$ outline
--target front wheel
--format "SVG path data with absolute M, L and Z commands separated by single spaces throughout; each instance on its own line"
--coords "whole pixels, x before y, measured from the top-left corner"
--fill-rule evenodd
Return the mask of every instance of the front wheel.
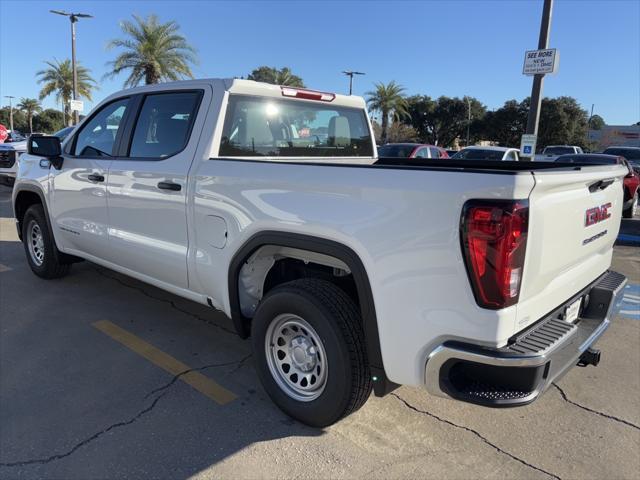
M 623 217 L 626 218 L 633 218 L 636 214 L 638 210 L 639 196 L 638 192 L 636 192 L 634 196 L 633 200 L 631 204 L 628 208 L 623 211 Z
M 321 427 L 330 425 L 361 407 L 366 401 L 371 391 L 371 377 L 368 365 L 362 323 L 358 309 L 346 293 L 330 282 L 316 279 L 300 279 L 278 286 L 263 298 L 252 321 L 252 344 L 259 377 L 265 389 L 275 403 L 288 415 L 310 426 Z
M 48 225 L 42 204 L 37 204 L 31 206 L 26 212 L 22 222 L 22 238 L 28 262 L 31 269 L 37 276 L 47 279 L 59 278 L 67 274 L 70 268 L 70 264 L 61 262 L 62 253 L 58 251 Z

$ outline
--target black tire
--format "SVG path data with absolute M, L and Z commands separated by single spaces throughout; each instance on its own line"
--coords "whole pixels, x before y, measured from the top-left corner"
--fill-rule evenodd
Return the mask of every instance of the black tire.
M 360 314 L 354 303 L 344 291 L 328 281 L 316 279 L 302 279 L 289 282 L 276 287 L 263 298 L 252 321 L 252 344 L 257 371 L 262 384 L 274 403 L 290 416 L 311 427 L 325 427 L 356 411 L 365 403 L 372 389 L 371 375 L 367 359 L 365 341 Z M 327 374 L 324 388 L 318 397 L 310 401 L 295 400 L 277 382 L 269 367 L 266 340 L 270 324 L 283 314 L 289 314 L 301 317 L 315 330 L 326 353 Z
M 638 192 L 636 192 L 633 198 L 633 202 L 632 203 L 627 209 L 623 210 L 623 218 L 633 218 L 635 213 L 634 210 L 637 210 L 638 206 L 639 197 Z
M 57 249 L 42 205 L 37 203 L 28 208 L 22 221 L 22 238 L 28 263 L 32 271 L 38 276 L 45 279 L 51 279 L 63 277 L 70 271 L 70 264 L 62 260 L 63 254 Z M 32 242 L 31 233 L 32 225 L 36 225 L 42 237 L 42 247 L 38 250 L 43 252 L 42 258 L 39 262 L 30 250 L 29 243 Z

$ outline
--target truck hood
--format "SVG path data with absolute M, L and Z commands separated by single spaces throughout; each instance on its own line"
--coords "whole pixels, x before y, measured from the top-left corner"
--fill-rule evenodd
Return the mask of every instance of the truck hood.
M 26 152 L 27 148 L 27 142 L 25 141 L 18 141 L 20 142 L 4 143 L 0 143 L 0 151 L 8 151 L 6 150 L 13 151 Z

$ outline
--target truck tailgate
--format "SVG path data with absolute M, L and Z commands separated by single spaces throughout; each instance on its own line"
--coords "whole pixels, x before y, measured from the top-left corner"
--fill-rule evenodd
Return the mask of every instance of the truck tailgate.
M 620 226 L 623 200 L 622 178 L 627 173 L 623 166 L 592 166 L 572 170 L 534 171 L 535 185 L 529 199 L 529 224 L 527 246 L 520 297 L 517 309 L 516 332 L 532 323 L 562 304 L 608 269 L 611 263 L 612 251 Z

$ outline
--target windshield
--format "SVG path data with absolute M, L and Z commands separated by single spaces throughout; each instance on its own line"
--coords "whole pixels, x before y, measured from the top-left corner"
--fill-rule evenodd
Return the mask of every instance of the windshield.
M 608 148 L 602 153 L 611 155 L 622 156 L 624 157 L 632 163 L 636 165 L 640 164 L 640 148 Z
M 401 157 L 406 158 L 410 156 L 413 151 L 416 147 L 415 145 L 406 145 L 399 144 L 395 145 L 385 145 L 377 149 L 379 157 Z
M 361 109 L 336 106 L 327 103 L 300 101 L 238 95 L 230 95 L 220 147 L 220 156 L 329 157 L 373 157 L 373 145 L 365 112 Z
M 558 146 L 560 147 L 546 147 L 544 150 L 544 154 L 547 155 L 559 155 L 575 153 L 575 149 L 572 147 L 564 147 Z
M 502 160 L 505 152 L 498 150 L 490 150 L 470 148 L 471 149 L 464 149 L 455 154 L 452 158 L 457 159 L 487 160 Z

